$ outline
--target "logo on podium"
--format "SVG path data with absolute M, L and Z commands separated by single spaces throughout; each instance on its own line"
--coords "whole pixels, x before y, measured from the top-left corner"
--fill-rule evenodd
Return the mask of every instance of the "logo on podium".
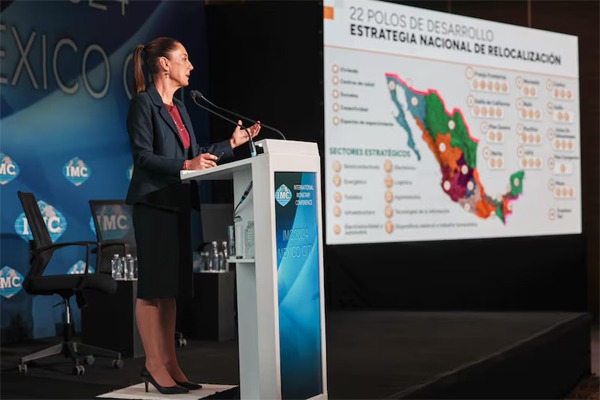
M 291 201 L 292 197 L 292 193 L 288 187 L 284 184 L 282 184 L 275 192 L 275 199 L 281 206 L 285 206 Z

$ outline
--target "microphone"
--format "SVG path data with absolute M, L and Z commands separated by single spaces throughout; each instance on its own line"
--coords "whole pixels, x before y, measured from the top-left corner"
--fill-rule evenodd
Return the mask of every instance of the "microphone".
M 195 90 L 195 94 L 202 99 L 212 106 L 218 109 L 229 113 L 237 117 L 248 121 L 254 124 L 258 122 L 257 121 L 232 111 L 219 106 L 210 101 L 205 97 L 199 91 Z M 260 125 L 263 127 L 275 132 L 281 136 L 283 140 L 287 140 L 284 134 L 279 130 L 275 128 L 265 124 L 261 122 Z
M 202 94 L 199 91 L 193 90 L 190 91 L 190 96 L 195 104 L 200 107 L 211 113 L 216 115 L 225 120 L 232 123 L 237 126 L 238 126 L 246 132 L 248 136 L 249 141 L 250 153 L 251 157 L 256 157 L 257 153 L 254 141 L 253 142 L 252 136 L 247 129 L 247 128 L 233 120 L 224 116 L 221 114 L 204 106 L 197 101 L 195 97 L 199 97 L 203 98 Z

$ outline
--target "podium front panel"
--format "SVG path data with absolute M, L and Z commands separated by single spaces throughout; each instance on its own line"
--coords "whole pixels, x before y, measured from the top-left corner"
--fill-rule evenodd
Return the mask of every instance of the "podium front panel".
M 317 205 L 317 189 L 316 172 L 275 172 L 274 185 L 276 252 L 277 250 L 277 283 L 278 303 L 281 399 L 308 399 L 323 393 L 323 371 L 321 339 L 322 335 L 321 316 L 321 299 L 319 243 L 319 211 Z

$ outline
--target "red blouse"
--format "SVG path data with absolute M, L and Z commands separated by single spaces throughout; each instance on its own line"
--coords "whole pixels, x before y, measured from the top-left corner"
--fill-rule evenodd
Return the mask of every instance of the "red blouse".
M 167 109 L 169 113 L 173 119 L 177 128 L 185 149 L 189 149 L 190 145 L 190 137 L 189 133 L 182 120 L 181 116 L 177 107 L 175 106 L 166 105 Z

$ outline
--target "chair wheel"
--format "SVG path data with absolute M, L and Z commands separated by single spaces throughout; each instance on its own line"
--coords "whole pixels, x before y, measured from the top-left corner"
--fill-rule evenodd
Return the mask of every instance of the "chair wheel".
M 23 374 L 27 374 L 28 370 L 27 364 L 19 364 L 18 369 L 19 369 L 19 373 L 25 375 Z
M 88 365 L 93 365 L 95 362 L 95 357 L 92 355 L 88 355 L 84 356 L 84 362 Z
M 84 366 L 80 365 L 77 365 L 73 367 L 73 374 L 76 375 L 82 375 L 85 373 L 85 369 Z
M 122 360 L 120 359 L 116 359 L 114 360 L 113 361 L 113 368 L 122 369 L 124 364 Z

